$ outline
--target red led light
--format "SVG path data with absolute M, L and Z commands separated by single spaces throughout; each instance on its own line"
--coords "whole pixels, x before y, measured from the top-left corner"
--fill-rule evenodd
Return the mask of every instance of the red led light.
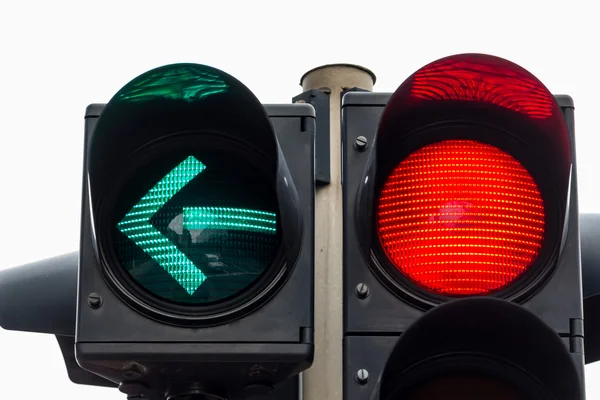
M 377 228 L 380 241 L 388 258 L 401 273 L 420 286 L 430 291 L 445 295 L 485 295 L 505 287 L 525 273 L 538 257 L 542 244 L 545 225 L 544 203 L 536 183 L 522 164 L 507 153 L 491 145 L 469 140 L 447 140 L 426 146 L 412 153 L 397 166 L 386 180 L 381 192 L 377 212 Z
M 431 100 L 452 100 L 467 101 L 492 104 L 526 114 L 532 118 L 551 118 L 554 105 L 554 99 L 548 91 L 535 77 L 523 70 L 516 69 L 506 62 L 497 58 L 476 57 L 471 59 L 451 58 L 443 59 L 426 66 L 415 73 L 410 94 L 418 99 Z

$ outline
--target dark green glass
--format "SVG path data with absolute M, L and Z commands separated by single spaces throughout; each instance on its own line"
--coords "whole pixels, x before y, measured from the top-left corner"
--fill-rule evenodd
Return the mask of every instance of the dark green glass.
M 135 79 L 127 85 L 115 96 L 114 101 L 141 102 L 160 99 L 167 100 L 200 101 L 211 95 L 226 92 L 229 87 L 222 77 L 212 68 L 196 64 L 173 64 L 147 72 Z

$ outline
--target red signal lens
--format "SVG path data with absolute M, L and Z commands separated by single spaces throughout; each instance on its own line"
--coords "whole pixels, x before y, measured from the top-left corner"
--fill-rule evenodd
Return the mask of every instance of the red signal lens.
M 401 273 L 426 290 L 445 295 L 484 295 L 502 289 L 524 274 L 538 257 L 544 236 L 545 222 L 544 205 L 539 189 L 532 177 L 522 164 L 507 153 L 491 145 L 469 140 L 446 140 L 420 148 L 401 161 L 386 180 L 379 198 L 377 213 L 377 228 L 381 244 L 388 258 Z

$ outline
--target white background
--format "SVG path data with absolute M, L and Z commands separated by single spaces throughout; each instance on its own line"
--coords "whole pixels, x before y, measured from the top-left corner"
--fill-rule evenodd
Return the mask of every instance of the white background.
M 460 52 L 481 52 L 497 55 L 518 63 L 539 77 L 554 94 L 569 94 L 575 99 L 580 203 L 582 212 L 600 212 L 598 176 L 600 158 L 596 154 L 600 84 L 599 50 L 600 32 L 595 2 L 590 0 L 557 2 L 551 1 L 369 1 L 358 4 L 351 1 L 189 1 L 18 1 L 2 0 L 0 4 L 0 233 L 0 269 L 71 251 L 78 248 L 83 125 L 84 108 L 92 102 L 105 102 L 128 81 L 148 69 L 172 62 L 195 62 L 213 65 L 235 76 L 256 93 L 261 102 L 286 103 L 302 91 L 298 84 L 301 75 L 312 67 L 328 63 L 351 62 L 373 69 L 378 78 L 375 91 L 392 91 L 416 69 L 438 58 Z M 107 400 L 125 397 L 115 390 L 79 386 L 69 382 L 55 337 L 0 330 L 0 373 L 3 398 L 17 397 Z M 600 363 L 586 367 L 588 399 L 600 397 Z

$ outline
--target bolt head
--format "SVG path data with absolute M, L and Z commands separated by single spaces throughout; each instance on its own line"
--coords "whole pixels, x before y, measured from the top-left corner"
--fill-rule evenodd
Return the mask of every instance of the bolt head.
M 127 364 L 123 367 L 123 371 L 122 374 L 125 378 L 130 379 L 138 379 L 144 375 L 145 373 L 145 368 L 141 365 L 135 362 L 132 362 Z
M 359 369 L 355 374 L 355 379 L 359 384 L 363 385 L 367 383 L 369 379 L 369 372 L 365 369 Z
M 92 293 L 88 296 L 88 304 L 91 308 L 96 309 L 100 307 L 102 305 L 103 301 L 102 297 L 97 293 L 96 292 Z
M 363 151 L 368 147 L 368 141 L 366 137 L 364 136 L 358 136 L 355 141 L 354 145 L 355 149 L 362 152 Z
M 355 294 L 358 298 L 363 299 L 364 299 L 369 296 L 370 292 L 370 288 L 364 283 L 360 283 L 356 286 L 355 290 Z

